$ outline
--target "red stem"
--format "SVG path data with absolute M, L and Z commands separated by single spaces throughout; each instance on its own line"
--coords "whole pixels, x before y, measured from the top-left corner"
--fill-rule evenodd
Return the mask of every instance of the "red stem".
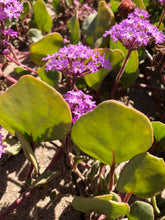
M 115 164 L 115 154 L 113 150 L 113 162 L 110 168 L 110 176 L 109 189 L 110 193 L 111 192 L 113 187 L 114 182 L 114 178 Z
M 59 151 L 55 154 L 54 158 L 53 158 L 48 166 L 45 170 L 44 172 L 45 172 L 53 168 L 56 163 L 62 155 L 64 152 L 64 148 L 62 147 L 60 147 Z
M 160 26 L 162 22 L 165 15 L 165 9 L 164 7 L 163 13 L 160 20 L 157 28 L 159 29 Z
M 30 190 L 24 193 L 20 196 L 20 198 L 15 201 L 4 211 L 0 214 L 0 220 L 2 220 L 7 216 L 9 216 L 7 215 L 13 211 L 13 210 L 19 206 L 21 202 L 27 198 L 34 190 L 33 188 L 32 190 Z
M 38 74 L 38 72 L 28 67 L 23 65 L 11 57 L 12 56 L 6 55 L 9 60 L 13 62 L 19 66 L 21 66 L 26 69 L 30 71 L 36 73 L 34 74 Z
M 126 203 L 128 203 L 129 200 L 132 194 L 133 193 L 127 193 L 125 197 L 123 202 Z
M 123 74 L 124 70 L 129 58 L 132 51 L 133 50 L 128 50 L 128 52 L 123 64 L 117 76 L 114 84 L 112 90 L 111 95 L 111 99 L 113 99 L 117 89 L 119 82 L 119 81 L 121 78 Z

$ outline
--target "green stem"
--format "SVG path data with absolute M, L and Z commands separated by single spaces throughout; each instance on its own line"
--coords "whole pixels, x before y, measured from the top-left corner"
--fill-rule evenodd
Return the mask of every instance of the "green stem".
M 155 211 L 155 213 L 159 215 L 161 213 L 157 205 L 156 201 L 156 197 L 155 196 L 151 198 L 153 207 Z
M 123 64 L 117 76 L 114 84 L 112 90 L 111 95 L 111 99 L 113 99 L 117 89 L 119 82 L 119 81 L 121 78 L 123 74 L 124 70 L 129 58 L 132 51 L 133 50 L 128 50 L 128 52 Z

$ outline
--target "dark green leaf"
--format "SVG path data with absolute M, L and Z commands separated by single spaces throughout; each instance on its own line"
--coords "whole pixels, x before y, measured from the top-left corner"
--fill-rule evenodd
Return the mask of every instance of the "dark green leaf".
M 42 33 L 49 32 L 51 29 L 53 25 L 53 23 L 51 17 L 48 12 L 45 4 L 43 0 L 38 0 L 34 3 L 33 7 L 34 13 L 34 17 L 38 27 L 41 31 Z
M 121 174 L 117 184 L 117 190 L 121 192 L 128 193 L 133 193 L 138 196 L 143 198 L 147 198 L 152 197 L 156 194 L 160 193 L 165 187 L 165 164 L 163 160 L 148 153 L 144 153 L 137 156 L 130 160 L 128 164 L 125 167 Z
M 61 74 L 60 72 L 53 69 L 47 72 L 45 71 L 45 67 L 41 67 L 43 68 L 38 68 L 37 70 L 38 74 L 42 80 L 51 86 L 55 88 L 58 87 L 58 84 L 61 78 Z
M 73 44 L 77 44 L 79 42 L 80 36 L 80 30 L 78 17 L 78 13 L 77 10 L 75 14 L 67 24 L 67 25 L 71 32 L 71 43 Z

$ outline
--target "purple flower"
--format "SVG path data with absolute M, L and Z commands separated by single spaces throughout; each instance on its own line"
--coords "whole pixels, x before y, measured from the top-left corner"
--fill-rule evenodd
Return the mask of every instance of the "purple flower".
M 48 71 L 52 69 L 55 69 L 73 78 L 82 77 L 87 74 L 91 73 L 98 72 L 100 68 L 104 67 L 109 69 L 110 71 L 111 67 L 111 62 L 110 64 L 108 60 L 105 60 L 105 55 L 101 56 L 98 52 L 99 51 L 95 51 L 86 46 L 80 44 L 76 45 L 74 45 L 70 44 L 67 48 L 66 46 L 62 48 L 57 52 L 51 56 L 49 55 L 45 58 L 42 59 L 45 60 L 49 60 L 50 58 L 50 62 L 46 65 L 46 71 Z
M 13 37 L 15 36 L 16 38 L 18 33 L 13 30 L 9 28 L 10 29 L 8 29 L 4 31 L 3 32 L 4 35 L 9 35 Z
M 165 0 L 159 0 L 159 1 L 163 6 L 164 8 L 165 6 Z
M 64 100 L 65 99 L 69 106 L 71 110 L 72 114 L 72 118 L 73 124 L 74 124 L 76 120 L 82 116 L 84 114 L 88 112 L 96 107 L 95 101 L 92 101 L 93 96 L 87 95 L 80 90 L 79 91 L 75 91 L 71 90 L 73 91 L 68 91 L 67 93 L 63 95 Z
M 103 36 L 105 37 L 109 34 L 113 39 L 113 41 L 118 41 L 118 40 L 129 50 L 135 50 L 141 46 L 146 45 L 148 44 L 151 39 L 154 39 L 156 44 L 165 42 L 165 35 L 149 22 L 146 18 L 148 17 L 148 13 L 146 11 L 136 8 L 134 12 L 129 14 L 127 19 L 125 19 L 121 22 L 112 27 L 108 32 L 107 30 Z
M 21 14 L 19 13 L 23 12 L 23 5 L 17 0 L 0 0 L 1 8 L 0 16 L 2 20 L 2 17 L 4 17 L 4 19 L 9 18 L 9 19 L 14 18 L 18 18 Z M 3 12 L 2 10 L 3 8 Z
M 6 150 L 3 149 L 7 147 L 8 146 L 1 144 L 3 136 L 0 132 L 0 159 L 3 153 L 6 153 Z M 2 129 L 1 125 L 0 127 L 0 131 Z

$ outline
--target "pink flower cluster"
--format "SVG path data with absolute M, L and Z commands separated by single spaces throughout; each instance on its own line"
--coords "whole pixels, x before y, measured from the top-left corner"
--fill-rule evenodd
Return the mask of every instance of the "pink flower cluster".
M 80 90 L 79 91 L 75 91 L 71 90 L 73 91 L 68 91 L 67 93 L 63 95 L 64 100 L 65 99 L 69 106 L 71 110 L 72 114 L 72 118 L 73 124 L 74 124 L 76 120 L 82 116 L 84 114 L 88 112 L 96 107 L 95 101 L 92 101 L 93 96 L 87 95 Z
M 76 45 L 69 44 L 71 45 L 67 46 L 66 46 L 62 48 L 57 52 L 50 56 L 49 54 L 46 58 L 43 58 L 43 60 L 50 60 L 50 61 L 46 66 L 46 71 L 53 69 L 60 71 L 68 76 L 77 78 L 78 77 L 82 77 L 87 74 L 92 73 L 98 72 L 100 68 L 104 67 L 105 68 L 111 69 L 111 64 L 108 59 L 106 61 L 105 59 L 105 55 L 101 55 L 96 51 L 93 50 L 86 46 L 80 44 Z
M 9 51 L 7 48 L 10 37 L 17 37 L 17 32 L 10 28 L 6 29 L 5 28 L 5 21 L 8 19 L 15 19 L 19 17 L 23 11 L 23 5 L 19 2 L 21 1 L 15 0 L 0 0 L 0 25 L 1 23 L 0 34 L 1 40 L 0 44 L 1 50 L 3 54 L 7 54 Z
M 105 32 L 106 33 L 102 36 L 106 37 L 108 35 L 110 35 L 113 39 L 113 41 L 119 41 L 129 50 L 135 50 L 141 46 L 145 45 L 146 46 L 152 38 L 153 39 L 154 39 L 156 44 L 165 42 L 165 35 L 160 31 L 145 18 L 149 18 L 149 14 L 144 10 L 136 8 L 134 12 L 129 14 L 127 19 L 125 19 L 121 22 L 120 23 L 113 26 L 110 30 Z

